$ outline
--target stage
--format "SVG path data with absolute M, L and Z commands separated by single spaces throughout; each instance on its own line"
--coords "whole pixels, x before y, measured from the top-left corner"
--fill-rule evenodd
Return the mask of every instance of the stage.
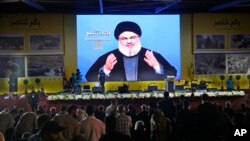
M 109 99 L 115 99 L 113 98 L 122 99 L 126 98 L 129 99 L 137 99 L 156 98 L 163 98 L 164 91 L 155 91 L 149 92 L 137 91 L 133 91 L 126 93 L 120 93 L 116 91 L 112 92 L 100 93 L 87 92 L 79 93 L 81 94 L 67 93 L 63 92 L 54 94 L 50 94 L 47 98 L 49 101 L 62 100 L 85 100 L 98 99 L 102 100 Z M 229 96 L 227 97 L 234 96 L 244 96 L 246 95 L 244 91 L 214 91 L 200 90 L 202 91 L 197 91 L 193 93 L 194 95 L 194 97 L 199 97 L 203 94 L 205 93 L 209 95 L 210 97 L 214 97 Z M 176 91 L 178 92 L 169 92 L 170 98 L 175 98 L 180 96 L 183 95 L 186 97 L 190 97 L 192 94 L 192 92 L 180 91 Z
M 119 103 L 124 105 L 133 104 L 138 111 L 142 104 L 147 104 L 152 101 L 156 102 L 162 99 L 164 91 L 142 92 L 137 91 L 137 92 L 124 93 L 122 94 L 115 92 L 103 93 L 105 94 L 95 93 L 91 92 L 78 94 L 64 93 L 58 93 L 48 94 L 40 100 L 39 105 L 43 106 L 49 112 L 49 108 L 53 106 L 57 108 L 57 111 L 59 111 L 62 105 L 69 105 L 74 104 L 80 106 L 84 106 L 87 104 L 92 104 L 96 106 L 100 105 L 107 106 L 110 104 L 110 99 L 117 98 Z M 237 109 L 241 103 L 249 103 L 249 89 L 244 91 L 220 91 L 206 92 L 210 97 L 210 101 L 214 103 L 218 103 L 219 105 L 224 106 L 225 102 L 229 100 L 232 104 L 232 108 Z M 10 99 L 6 99 L 6 96 L 2 95 L 0 98 L 1 103 L 0 104 L 1 107 L 10 108 L 14 105 L 17 107 L 23 107 L 27 111 L 31 110 L 28 103 L 27 95 L 15 95 Z M 174 93 L 170 93 L 170 97 L 177 103 L 180 95 L 183 95 L 187 97 L 191 97 L 191 92 L 176 92 Z M 199 92 L 195 92 L 193 100 L 191 104 L 191 108 L 195 108 L 200 102 L 200 95 L 206 91 L 201 91 Z

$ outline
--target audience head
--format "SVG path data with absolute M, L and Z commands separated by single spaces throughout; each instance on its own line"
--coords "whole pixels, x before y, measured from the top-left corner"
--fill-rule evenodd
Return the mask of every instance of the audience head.
M 240 106 L 241 111 L 242 110 L 246 110 L 247 107 L 245 103 L 241 103 Z
M 145 130 L 144 122 L 141 120 L 140 120 L 136 122 L 135 125 L 135 129 L 134 130 L 136 131 L 141 130 L 139 131 Z
M 179 98 L 179 99 L 182 103 L 185 99 L 185 96 L 183 95 L 182 94 Z
M 50 114 L 56 114 L 56 107 L 51 107 L 50 110 Z
M 134 108 L 133 104 L 128 104 L 127 108 L 129 112 L 130 111 L 133 111 L 134 109 Z
M 68 110 L 68 114 L 72 115 L 75 119 L 78 115 L 78 111 L 79 109 L 76 105 L 72 105 L 68 108 L 67 112 Z
M 103 105 L 99 105 L 98 107 L 98 111 L 103 112 L 104 112 L 104 108 L 105 109 Z
M 203 102 L 207 102 L 209 98 L 208 94 L 205 93 L 201 95 L 202 100 Z
M 141 110 L 143 111 L 147 111 L 147 105 L 143 104 L 141 106 Z
M 226 109 L 227 108 L 231 108 L 231 102 L 230 101 L 226 101 L 225 104 Z
M 156 102 L 151 102 L 148 104 L 149 110 L 150 114 L 151 113 L 157 110 L 158 107 Z
M 112 105 L 118 105 L 118 100 L 116 99 L 112 99 L 111 102 Z
M 157 106 L 157 103 L 153 101 L 148 104 L 149 108 L 155 108 L 156 110 Z
M 169 98 L 169 93 L 170 92 L 166 91 L 164 93 L 164 98 Z
M 26 140 L 33 134 L 30 132 L 25 132 L 23 133 L 21 138 L 24 140 Z
M 63 105 L 62 105 L 60 109 L 61 114 L 62 113 L 66 113 L 67 111 L 67 106 Z
M 93 116 L 95 111 L 95 109 L 93 105 L 89 104 L 88 104 L 85 109 L 85 110 L 88 115 L 89 116 Z
M 44 125 L 41 129 L 41 137 L 43 140 L 44 141 L 61 141 L 62 139 L 61 132 L 67 128 L 61 126 L 55 121 L 48 121 L 48 122 L 44 124 Z
M 41 129 L 45 123 L 51 120 L 51 116 L 47 114 L 43 114 L 39 116 L 37 120 L 37 124 L 39 129 Z
M 190 105 L 190 104 L 189 100 L 184 100 L 184 106 L 183 104 L 184 109 L 189 109 Z
M 121 113 L 119 114 L 124 113 L 125 113 L 125 106 L 123 105 L 118 105 L 117 109 L 118 113 Z

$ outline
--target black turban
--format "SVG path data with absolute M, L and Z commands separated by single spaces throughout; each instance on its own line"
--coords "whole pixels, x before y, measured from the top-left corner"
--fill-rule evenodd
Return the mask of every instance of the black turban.
M 118 40 L 119 35 L 124 32 L 127 31 L 133 32 L 137 34 L 139 36 L 141 36 L 142 32 L 141 34 L 141 30 L 138 24 L 135 23 L 130 21 L 123 21 L 125 22 L 121 22 L 117 25 L 115 30 L 114 33 L 115 38 Z

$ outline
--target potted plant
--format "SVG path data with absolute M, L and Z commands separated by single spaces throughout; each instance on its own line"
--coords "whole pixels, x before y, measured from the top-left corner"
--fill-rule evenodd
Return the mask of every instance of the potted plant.
M 39 88 L 39 87 L 41 80 L 40 78 L 36 78 L 35 81 L 35 83 L 37 84 L 38 90 Z
M 240 88 L 239 81 L 241 78 L 241 76 L 240 75 L 236 75 L 237 85 L 237 90 L 241 89 Z
M 247 78 L 249 82 L 249 90 L 250 88 L 250 75 L 247 75 Z
M 224 82 L 223 81 L 225 80 L 225 76 L 224 75 L 220 75 L 221 85 L 221 90 L 224 90 L 224 86 L 223 88 Z
M 28 88 L 29 80 L 28 79 L 24 79 L 23 82 L 23 83 L 25 87 L 25 92 L 27 92 Z

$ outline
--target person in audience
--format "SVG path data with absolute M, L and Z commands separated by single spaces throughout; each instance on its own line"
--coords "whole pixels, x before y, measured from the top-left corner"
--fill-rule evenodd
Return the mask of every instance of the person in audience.
M 132 122 L 131 116 L 129 116 L 125 114 L 125 110 L 126 110 L 124 105 L 118 105 L 117 109 L 118 113 L 118 115 L 116 117 L 116 131 L 117 131 L 123 134 L 131 136 L 131 132 Z
M 210 141 L 215 139 L 216 137 L 216 128 L 215 124 L 216 124 L 218 118 L 217 113 L 216 107 L 211 103 L 209 101 L 209 97 L 207 93 L 201 95 L 202 102 L 197 107 L 197 118 L 196 122 L 198 134 L 198 139 L 201 140 Z
M 234 84 L 232 75 L 231 74 L 226 82 L 226 86 L 228 91 L 230 91 L 234 90 Z
M 94 64 L 89 69 L 85 76 L 88 81 L 96 81 L 96 76 L 97 78 L 100 69 L 103 69 L 107 77 L 106 78 L 107 81 L 122 81 L 120 80 L 126 81 L 149 80 L 164 80 L 167 75 L 171 75 L 176 76 L 177 71 L 162 55 L 158 53 L 148 49 L 142 47 L 140 39 L 142 32 L 140 27 L 137 23 L 130 21 L 124 21 L 117 24 L 114 33 L 115 37 L 118 41 L 118 49 L 113 50 L 105 54 L 98 58 Z
M 150 141 L 166 141 L 168 136 L 170 135 L 172 126 L 171 125 L 170 119 L 166 118 L 163 112 L 162 112 L 158 109 L 157 104 L 156 102 L 150 102 L 149 105 L 149 109 L 151 114 L 150 125 Z
M 84 134 L 78 134 L 73 137 L 72 138 L 70 141 L 88 141 L 88 140 Z
M 234 112 L 233 108 L 232 110 L 231 102 L 230 101 L 226 101 L 225 104 L 224 112 L 226 113 L 231 120 L 233 120 Z
M 184 106 L 185 96 L 183 95 L 182 94 L 179 98 L 179 102 L 176 106 L 176 111 L 178 112 L 184 108 Z
M 57 114 L 56 109 L 56 107 L 51 107 L 50 110 L 50 115 L 52 118 Z
M 95 110 L 93 105 L 89 104 L 90 105 L 87 105 L 85 110 L 88 116 L 87 118 L 80 123 L 80 133 L 82 133 L 87 136 L 88 141 L 98 141 L 101 137 L 102 136 L 105 134 L 105 124 L 100 120 L 96 118 L 95 118 L 94 114 Z
M 39 115 L 46 113 L 45 112 L 45 110 L 43 106 L 41 105 L 39 105 L 37 111 L 35 112 Z
M 116 131 L 116 118 L 113 116 L 107 116 L 105 119 L 106 130 L 106 134 L 102 136 L 99 140 L 100 141 L 132 141 L 130 137 L 131 136 L 126 135 Z
M 166 91 L 164 93 L 164 99 L 160 100 L 158 103 L 159 110 L 161 110 L 164 114 L 166 117 L 170 119 L 172 123 L 174 123 L 176 116 L 176 110 L 175 105 L 172 99 L 169 98 L 169 93 L 170 92 Z
M 79 109 L 76 105 L 73 105 L 69 106 L 67 110 L 67 114 L 59 115 L 54 117 L 52 120 L 56 121 L 59 125 L 65 127 L 66 129 L 62 131 L 62 135 L 64 140 L 68 141 L 74 136 L 78 134 L 80 129 L 79 125 L 79 121 L 78 123 L 77 118 Z
M 218 105 L 217 108 L 217 113 L 218 117 L 217 115 L 216 126 L 216 133 L 217 139 L 226 140 L 228 133 L 229 135 L 231 131 L 230 131 L 231 129 L 229 128 L 233 127 L 233 123 L 234 124 L 232 120 L 229 117 L 223 110 L 223 107 L 220 105 Z
M 32 91 L 28 94 L 28 98 L 29 104 L 33 112 L 36 112 L 37 111 L 38 101 L 39 103 L 39 98 L 38 93 L 35 92 L 35 88 L 33 87 L 32 86 Z
M 0 131 L 5 137 L 6 135 L 6 130 L 12 127 L 13 127 L 14 123 L 14 118 L 10 115 L 12 114 L 6 113 L 0 113 Z
M 24 134 L 23 132 L 21 139 L 19 140 L 23 141 L 27 141 L 28 139 L 32 134 L 31 132 L 25 132 Z
M 40 139 L 40 132 L 44 124 L 50 121 L 51 120 L 51 116 L 47 114 L 43 114 L 39 116 L 37 120 L 37 126 L 38 124 L 37 128 L 29 138 L 28 136 L 28 141 L 39 141 Z
M 32 133 L 37 127 L 37 119 L 38 115 L 34 112 L 25 112 L 20 118 L 20 119 L 17 124 L 14 130 L 15 137 L 17 138 L 21 138 L 23 134 L 23 133 L 28 132 Z
M 126 115 L 129 115 L 131 117 L 132 121 L 132 130 L 135 126 L 135 122 L 137 121 L 137 114 L 133 105 L 134 104 L 128 104 L 127 109 Z
M 82 105 L 78 112 L 77 121 L 80 122 L 86 119 L 87 118 L 87 114 L 85 110 L 85 107 L 83 106 Z
M 176 122 L 177 130 L 175 131 L 179 131 L 178 135 L 178 139 L 179 138 L 181 139 L 179 140 L 192 141 L 194 140 L 195 132 L 195 121 L 194 119 L 196 118 L 195 113 L 191 110 L 190 109 L 190 104 L 189 100 L 184 100 L 183 103 L 183 108 L 178 111 L 177 116 Z
M 38 129 L 41 129 L 44 124 L 45 123 L 51 120 L 52 118 L 53 117 L 48 114 L 47 113 L 40 115 L 37 119 L 37 130 L 34 132 L 32 133 L 36 133 L 36 132 L 40 130 Z
M 67 114 L 67 106 L 63 105 L 61 105 L 60 112 L 56 114 L 56 116 L 63 115 Z
M 5 139 L 4 135 L 0 130 L 0 141 L 5 141 Z
M 138 115 L 137 119 L 140 120 L 141 120 L 145 123 L 147 120 L 148 114 L 149 114 L 147 105 L 143 104 L 140 106 L 140 108 L 141 110 Z
M 117 114 L 117 110 L 118 100 L 116 99 L 111 99 L 111 103 L 107 108 L 106 106 L 105 114 L 106 118 L 108 116 L 116 116 Z
M 135 141 L 148 141 L 150 140 L 147 135 L 146 129 L 143 121 L 139 120 L 137 122 L 136 120 L 134 131 L 132 133 L 132 139 Z
M 98 108 L 95 113 L 95 117 L 99 119 L 104 122 L 105 114 L 104 108 L 105 109 L 103 105 L 99 105 Z
M 149 138 L 150 130 L 150 121 L 151 115 L 150 115 L 148 110 L 148 106 L 144 104 L 142 104 L 141 107 L 141 112 L 139 112 L 138 116 L 138 120 L 142 120 L 144 123 L 146 129 L 147 135 Z
M 66 128 L 62 126 L 60 126 L 57 122 L 53 121 L 48 121 L 48 123 L 47 121 L 41 129 L 40 132 L 40 140 L 38 141 L 42 140 L 43 141 L 62 141 L 63 139 L 61 135 L 62 131 L 66 130 Z
M 18 110 L 18 114 L 15 118 L 14 120 L 15 120 L 14 126 L 12 127 L 16 127 L 17 124 L 20 119 L 20 118 L 25 112 L 24 108 L 19 108 Z

